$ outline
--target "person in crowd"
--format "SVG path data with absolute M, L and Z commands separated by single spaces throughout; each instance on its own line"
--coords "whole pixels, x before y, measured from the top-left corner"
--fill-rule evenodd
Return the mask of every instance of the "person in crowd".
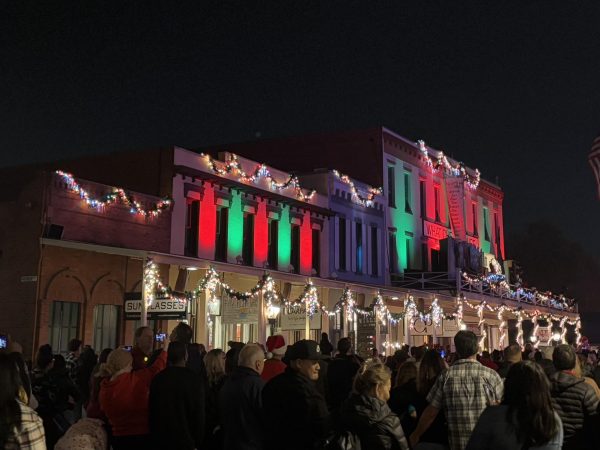
M 498 373 L 502 378 L 506 378 L 508 371 L 512 365 L 522 360 L 522 354 L 520 346 L 517 344 L 513 344 L 508 346 L 504 350 L 504 361 L 498 369 Z
M 76 378 L 77 383 L 76 384 L 81 397 L 81 404 L 85 409 L 90 399 L 92 374 L 97 362 L 97 357 L 93 349 L 89 347 L 85 347 L 81 353 L 78 362 Z
M 577 357 L 572 347 L 565 344 L 556 346 L 553 352 L 553 362 L 557 372 L 551 377 L 551 393 L 553 406 L 562 420 L 564 431 L 564 440 L 563 449 L 581 449 L 592 448 L 588 438 L 592 430 L 588 427 L 590 416 L 595 416 L 599 401 L 592 387 L 581 378 L 574 375 Z
M 238 366 L 227 379 L 219 394 L 219 404 L 220 422 L 223 432 L 225 450 L 258 450 L 264 448 L 264 433 L 262 420 L 262 391 L 265 383 L 260 377 L 264 364 L 264 353 L 260 346 L 253 344 L 248 344 L 240 350 Z
M 501 351 L 497 349 L 495 349 L 494 351 L 493 349 L 491 356 L 492 360 L 498 367 L 499 368 L 501 366 L 502 362 L 502 356 L 503 356 Z
M 366 361 L 360 368 L 353 383 L 353 391 L 350 397 L 342 403 L 339 428 L 357 434 L 360 440 L 361 448 L 373 450 L 388 450 L 393 449 L 408 450 L 408 444 L 399 420 L 398 416 L 392 412 L 387 403 L 390 398 L 391 378 L 391 370 L 377 360 Z
M 504 391 L 504 398 L 501 405 L 488 407 L 481 415 L 467 445 L 467 450 L 492 450 L 515 449 L 558 450 L 562 449 L 563 434 L 562 423 L 557 413 L 553 408 L 550 393 L 550 385 L 546 375 L 539 365 L 531 361 L 522 361 L 512 365 L 506 377 Z
M 81 407 L 81 395 L 79 390 L 72 379 L 66 365 L 66 359 L 61 355 L 54 355 L 54 363 L 52 367 L 47 373 L 50 382 L 55 388 L 54 395 L 51 399 L 54 405 L 68 421 L 70 425 L 74 423 L 81 417 L 81 411 L 76 411 L 76 407 Z
M 204 345 L 199 343 L 192 343 L 187 346 L 188 352 L 188 359 L 191 358 L 195 360 L 195 359 L 199 358 L 203 360 L 203 363 L 205 357 L 207 353 Z
M 122 450 L 126 449 L 135 450 L 140 449 L 147 450 L 150 446 L 148 419 L 148 398 L 151 381 L 157 374 L 165 368 L 167 355 L 164 351 L 159 355 L 154 363 L 147 368 L 135 371 L 132 370 L 133 360 L 130 352 L 120 348 L 112 351 L 108 357 L 107 362 L 103 364 L 98 375 L 104 378 L 101 383 L 99 398 L 100 407 L 108 419 L 112 430 L 112 450 Z
M 329 403 L 332 410 L 336 415 L 344 400 L 348 397 L 352 389 L 353 380 L 360 366 L 360 364 L 351 352 L 352 346 L 349 338 L 341 338 L 338 342 L 337 346 L 338 354 L 329 362 L 327 382 L 329 395 Z
M 479 360 L 480 363 L 486 367 L 487 367 L 493 370 L 498 371 L 499 367 L 492 359 L 490 354 L 489 351 L 483 351 Z
M 393 361 L 390 367 L 392 371 L 392 381 L 394 384 L 397 377 L 397 373 L 399 369 L 403 364 L 409 360 L 409 355 L 407 351 L 403 349 L 395 351 L 391 361 Z
M 0 353 L 0 448 L 8 450 L 26 449 L 35 450 L 46 450 L 43 422 L 36 412 L 18 399 L 21 386 L 21 377 L 13 359 L 9 355 Z
M 203 383 L 197 375 L 190 369 L 186 367 L 187 354 L 185 345 L 181 342 L 172 342 L 169 346 L 167 353 L 168 367 L 156 375 L 150 384 L 149 403 L 149 420 L 152 443 L 155 449 L 191 450 L 202 448 L 205 429 L 205 395 Z
M 549 379 L 556 373 L 556 369 L 554 366 L 552 359 L 552 355 L 554 348 L 552 347 L 542 347 L 540 352 L 542 356 L 541 360 L 536 360 L 536 361 L 544 371 L 546 375 Z
M 133 360 L 133 370 L 139 370 L 145 368 L 153 352 L 154 338 L 153 330 L 147 326 L 141 326 L 135 330 L 134 337 L 134 344 L 131 353 Z
M 193 330 L 186 322 L 180 322 L 173 330 L 170 336 L 170 342 L 184 342 L 187 351 L 192 342 L 193 336 Z M 191 355 L 188 351 L 188 358 L 186 366 L 191 369 L 200 376 L 206 388 L 206 370 L 204 366 L 203 356 L 198 352 L 192 352 Z
M 236 347 L 232 347 L 226 352 L 225 365 L 225 372 L 228 376 L 232 374 L 237 369 L 239 359 L 239 355 L 241 348 Z
M 581 354 L 577 354 L 576 365 L 573 374 L 577 377 L 584 378 L 585 382 L 591 386 L 594 390 L 596 395 L 600 400 L 600 389 L 595 380 L 591 376 L 590 378 L 591 371 L 589 367 L 587 367 L 587 357 Z
M 108 356 L 113 350 L 110 348 L 104 348 L 99 356 L 98 361 L 92 372 L 90 383 L 90 391 L 89 400 L 86 406 L 86 416 L 89 418 L 94 418 L 107 422 L 107 418 L 100 408 L 99 399 L 100 386 L 103 379 L 100 375 L 100 371 L 102 364 L 106 363 Z
M 423 345 L 422 346 L 414 347 L 411 349 L 411 353 L 415 363 L 418 372 L 421 362 L 421 361 L 427 348 Z
M 391 409 L 400 419 L 404 431 L 408 436 L 415 429 L 417 420 L 417 413 L 416 409 L 417 397 L 417 370 L 416 363 L 407 361 L 399 368 L 395 382 L 390 394 L 390 398 L 388 403 Z
M 446 371 L 438 377 L 427 397 L 428 405 L 421 416 L 416 429 L 410 437 L 412 447 L 416 446 L 424 432 L 430 427 L 441 410 L 445 413 L 448 426 L 450 449 L 455 450 L 463 450 L 481 414 L 487 406 L 498 403 L 502 400 L 503 388 L 502 380 L 496 372 L 480 364 L 475 358 L 478 351 L 478 337 L 471 331 L 461 330 L 454 336 L 454 342 L 459 359 Z
M 522 353 L 522 360 L 529 360 L 533 358 L 534 350 L 533 344 L 529 342 L 525 344 L 525 348 L 523 352 Z
M 318 391 L 315 384 L 319 376 L 319 361 L 322 357 L 316 341 L 308 340 L 301 340 L 288 347 L 284 360 L 288 365 L 285 371 L 267 383 L 262 394 L 265 422 L 272 424 L 280 423 L 282 417 L 286 419 L 286 425 L 274 427 L 266 436 L 266 449 L 273 450 L 284 448 L 291 450 L 301 450 L 322 448 L 332 430 L 331 420 L 324 397 Z
M 216 449 L 222 448 L 222 434 L 219 425 L 219 411 L 218 402 L 219 394 L 223 386 L 226 379 L 225 368 L 225 353 L 220 349 L 213 349 L 206 354 L 204 361 L 207 373 L 206 411 L 206 422 L 205 445 L 201 448 Z
M 34 409 L 38 408 L 38 403 L 32 391 L 32 386 L 28 368 L 21 352 L 16 352 L 14 351 L 8 354 L 17 367 L 21 381 L 20 393 L 19 398 L 23 403 Z
M 82 348 L 82 341 L 78 339 L 74 338 L 69 341 L 68 346 L 68 353 L 65 359 L 66 366 L 67 372 L 74 384 L 76 384 L 77 380 L 77 371 L 78 361 Z
M 324 332 L 322 332 L 321 337 L 321 339 L 319 343 L 320 351 L 323 356 L 327 356 L 331 357 L 334 349 L 329 339 L 328 333 Z
M 283 372 L 287 366 L 282 361 L 282 359 L 285 354 L 287 348 L 284 337 L 280 335 L 272 335 L 267 338 L 266 346 L 268 351 L 266 360 L 264 365 L 264 369 L 260 377 L 266 382 Z

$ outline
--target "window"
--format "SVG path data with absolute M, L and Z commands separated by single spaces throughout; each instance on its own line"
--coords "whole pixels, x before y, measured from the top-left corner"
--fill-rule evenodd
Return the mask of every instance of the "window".
M 478 229 L 477 210 L 477 203 L 473 202 L 472 205 L 471 212 L 472 210 L 473 233 L 474 236 L 478 236 Z
M 388 240 L 389 250 L 388 248 L 389 258 L 389 265 L 391 273 L 398 273 L 398 264 L 396 240 L 396 233 L 392 231 L 389 232 Z
M 254 235 L 254 214 L 248 213 L 244 213 L 243 232 L 243 239 L 242 252 L 243 264 L 248 265 L 253 265 L 253 257 Z
M 312 229 L 312 267 L 316 276 L 320 276 L 320 231 L 316 229 Z
M 425 220 L 427 219 L 427 214 L 426 207 L 427 203 L 426 198 L 426 180 L 420 180 L 419 184 L 420 196 L 420 210 L 421 218 Z
M 296 225 L 292 225 L 291 230 L 291 256 L 290 261 L 293 267 L 293 272 L 299 274 L 300 272 L 300 226 Z
M 484 239 L 489 242 L 490 240 L 489 232 L 488 217 L 488 209 L 486 208 L 485 207 L 483 211 L 484 227 Z
M 268 253 L 268 264 L 270 269 L 277 270 L 278 262 L 278 228 L 279 222 L 276 220 L 269 220 L 269 227 L 268 234 L 269 232 Z
M 64 354 L 68 353 L 68 342 L 72 339 L 78 337 L 79 325 L 79 317 L 80 303 L 55 301 L 52 304 L 50 327 L 50 344 L 54 352 Z
M 441 195 L 440 186 L 435 184 L 434 188 L 434 192 L 435 212 L 435 220 L 438 222 L 442 221 L 441 220 Z
M 500 230 L 498 217 L 498 213 L 496 212 L 494 212 L 494 224 L 495 236 L 495 240 L 497 244 L 500 244 Z
M 200 203 L 199 200 L 187 199 L 186 223 L 185 234 L 185 247 L 184 252 L 186 256 L 190 256 L 197 257 L 198 244 L 199 208 Z
M 216 238 L 215 259 L 218 261 L 227 261 L 227 234 L 228 212 L 228 208 L 221 207 L 217 209 L 216 215 Z
M 395 199 L 395 170 L 394 166 L 389 166 L 388 169 L 388 206 L 396 208 Z
M 410 173 L 406 172 L 404 174 L 404 190 L 405 208 L 405 212 L 408 213 L 412 214 L 412 210 L 411 203 L 412 198 Z
M 406 269 L 410 269 L 412 267 L 411 262 L 411 252 L 412 240 L 408 237 L 406 237 L 405 241 L 406 261 Z
M 342 271 L 346 269 L 346 219 L 341 217 L 339 219 L 339 228 L 338 232 L 339 238 L 339 246 L 338 250 L 339 254 L 339 267 Z
M 94 307 L 93 320 L 93 349 L 116 348 L 118 344 L 119 330 L 120 307 L 112 305 L 97 305 Z
M 379 276 L 378 265 L 378 229 L 375 227 L 371 227 L 371 270 L 373 276 Z
M 356 273 L 363 273 L 363 246 L 362 227 L 362 223 L 355 223 L 356 242 L 355 240 L 356 248 Z

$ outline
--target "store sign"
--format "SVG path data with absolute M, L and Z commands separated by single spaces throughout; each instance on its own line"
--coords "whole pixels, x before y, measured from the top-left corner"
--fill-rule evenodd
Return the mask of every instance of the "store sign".
M 217 316 L 221 314 L 221 300 L 217 298 L 207 303 L 207 312 L 210 316 L 211 315 Z
M 454 337 L 459 330 L 459 327 L 457 322 L 456 319 L 443 319 L 442 324 L 442 336 L 445 337 Z
M 258 300 L 256 297 L 252 297 L 247 300 L 239 300 L 225 297 L 222 301 L 222 324 L 239 324 L 258 323 L 258 313 L 259 309 Z
M 551 327 L 539 327 L 537 331 L 537 336 L 541 344 L 542 343 L 548 343 L 552 338 L 552 331 Z
M 306 310 L 303 308 L 293 308 L 288 311 L 283 310 L 280 316 L 281 324 L 281 329 L 286 331 L 289 330 L 305 330 L 306 326 Z M 322 315 L 320 312 L 313 315 L 310 319 L 310 329 L 321 329 L 322 325 Z
M 152 304 L 147 309 L 147 317 L 153 320 L 184 319 L 187 311 L 187 302 L 184 300 L 169 298 L 156 298 Z M 141 293 L 133 293 L 126 296 L 124 307 L 126 320 L 140 320 L 142 308 Z M 139 297 L 137 298 L 130 298 L 132 297 Z
M 442 240 L 448 238 L 448 231 L 446 227 L 427 221 L 423 221 L 423 231 L 425 236 L 438 240 Z
M 356 328 L 357 331 L 356 352 L 360 357 L 365 358 L 371 357 L 375 342 L 376 328 L 376 319 L 375 314 L 358 314 Z
M 409 333 L 413 336 L 422 336 L 433 335 L 433 326 L 431 321 L 425 322 L 419 318 L 413 319 L 412 327 Z

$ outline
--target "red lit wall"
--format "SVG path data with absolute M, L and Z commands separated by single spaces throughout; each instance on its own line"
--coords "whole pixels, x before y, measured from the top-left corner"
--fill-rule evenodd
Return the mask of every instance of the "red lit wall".
M 260 200 L 256 210 L 254 228 L 254 258 L 253 265 L 257 267 L 263 267 L 268 258 L 268 219 L 265 200 Z
M 200 204 L 200 210 L 198 240 L 198 258 L 214 259 L 215 251 L 216 223 L 216 208 L 213 185 L 209 183 L 205 183 L 204 188 L 204 194 Z
M 300 273 L 303 275 L 311 275 L 312 271 L 312 229 L 310 211 L 305 211 L 300 231 Z

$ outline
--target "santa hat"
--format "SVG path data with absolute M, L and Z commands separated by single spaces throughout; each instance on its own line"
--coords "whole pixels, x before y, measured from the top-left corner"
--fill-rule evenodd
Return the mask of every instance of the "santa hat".
M 266 344 L 267 350 L 271 355 L 267 354 L 269 358 L 273 355 L 283 356 L 285 354 L 287 347 L 285 343 L 284 337 L 280 335 L 273 335 L 268 337 Z

